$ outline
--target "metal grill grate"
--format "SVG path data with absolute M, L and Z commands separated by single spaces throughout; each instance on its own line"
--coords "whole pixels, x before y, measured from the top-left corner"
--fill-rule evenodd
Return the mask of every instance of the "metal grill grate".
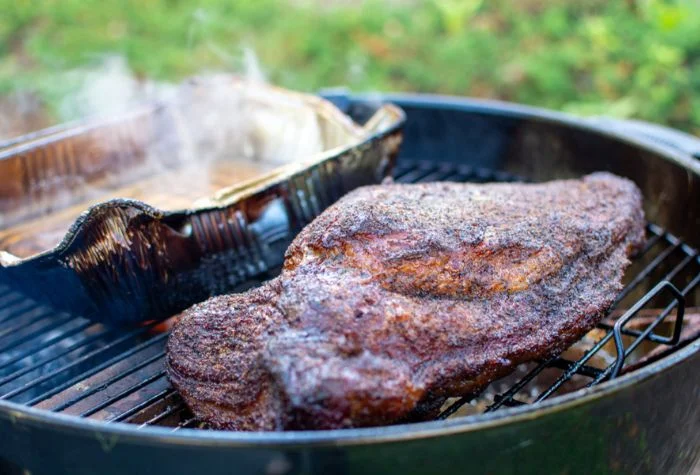
M 0 398 L 52 411 L 109 422 L 124 421 L 136 424 L 138 429 L 151 425 L 170 426 L 174 432 L 181 428 L 197 426 L 197 422 L 169 383 L 164 370 L 164 349 L 167 333 L 155 323 L 136 328 L 111 329 L 83 318 L 55 312 L 42 304 L 28 300 L 8 287 L 0 287 Z M 483 393 L 449 400 L 438 418 L 454 417 L 536 402 L 586 386 L 591 386 L 642 364 L 665 348 L 673 349 L 679 345 L 685 306 L 691 299 L 695 300 L 700 279 L 700 258 L 697 252 L 654 224 L 648 226 L 648 243 L 629 269 L 626 284 L 610 314 L 615 318 L 607 320 L 574 347 L 558 357 L 522 366 L 512 375 L 494 383 Z M 400 182 L 447 180 L 464 182 L 519 181 L 516 177 L 501 172 L 428 162 L 411 162 L 399 165 L 394 176 Z M 272 277 L 268 274 L 246 285 L 250 286 Z

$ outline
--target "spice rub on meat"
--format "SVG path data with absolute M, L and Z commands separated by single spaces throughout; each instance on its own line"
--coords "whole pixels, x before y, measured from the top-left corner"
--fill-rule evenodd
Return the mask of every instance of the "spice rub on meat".
M 596 173 L 577 180 L 562 180 L 539 184 L 461 184 L 457 183 L 393 184 L 365 187 L 348 194 L 306 227 L 289 247 L 281 276 L 247 293 L 215 297 L 186 311 L 168 341 L 167 366 L 169 377 L 195 415 L 215 428 L 239 430 L 325 429 L 389 424 L 425 416 L 447 397 L 471 394 L 525 362 L 557 354 L 578 340 L 601 319 L 618 294 L 628 259 L 645 241 L 641 193 L 631 181 L 606 173 Z

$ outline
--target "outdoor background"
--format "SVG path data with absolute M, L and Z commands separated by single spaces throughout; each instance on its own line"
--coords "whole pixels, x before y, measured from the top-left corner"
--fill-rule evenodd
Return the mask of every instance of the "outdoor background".
M 142 80 L 173 81 L 204 71 L 243 71 L 254 53 L 268 81 L 287 87 L 309 91 L 342 84 L 353 90 L 414 91 L 494 98 L 542 106 L 579 114 L 598 114 L 639 118 L 676 127 L 700 135 L 700 0 L 493 0 L 319 1 L 223 0 L 195 1 L 161 0 L 0 0 L 0 121 L 6 132 L 34 128 L 80 116 L 81 108 L 65 107 L 64 100 L 83 86 L 84 68 L 99 68 L 110 63 Z

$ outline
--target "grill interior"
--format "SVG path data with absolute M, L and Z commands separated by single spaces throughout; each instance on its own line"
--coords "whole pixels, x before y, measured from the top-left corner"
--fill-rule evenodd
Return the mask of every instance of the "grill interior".
M 131 422 L 139 429 L 151 425 L 170 426 L 174 432 L 184 427 L 201 427 L 168 382 L 164 367 L 166 335 L 164 325 L 155 323 L 131 328 L 109 328 L 78 316 L 56 312 L 40 302 L 35 302 L 5 286 L 0 288 L 0 399 L 61 413 L 108 422 Z M 608 318 L 582 340 L 558 357 L 521 366 L 511 375 L 494 383 L 482 393 L 448 400 L 438 418 L 458 417 L 532 403 L 598 383 L 644 365 L 684 344 L 697 328 L 697 311 L 690 307 L 699 300 L 700 262 L 698 252 L 654 224 L 649 224 L 647 245 L 627 271 L 625 285 Z M 395 171 L 396 180 L 402 182 L 447 180 L 466 182 L 519 181 L 518 177 L 495 171 L 428 162 L 401 162 Z M 273 277 L 273 272 L 245 284 L 249 287 Z

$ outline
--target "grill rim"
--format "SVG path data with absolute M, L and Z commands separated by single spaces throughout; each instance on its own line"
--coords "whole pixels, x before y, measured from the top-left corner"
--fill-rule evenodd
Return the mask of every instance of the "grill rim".
M 51 412 L 0 399 L 0 418 L 7 418 L 14 428 L 25 424 L 44 430 L 51 428 L 65 433 L 90 431 L 98 436 L 118 436 L 120 441 L 132 441 L 140 444 L 175 445 L 199 445 L 244 448 L 256 448 L 346 446 L 393 442 L 431 438 L 475 431 L 538 419 L 608 397 L 613 397 L 631 386 L 647 380 L 670 368 L 694 357 L 700 353 L 700 338 L 664 358 L 629 373 L 594 386 L 551 398 L 537 404 L 502 409 L 455 419 L 435 420 L 426 422 L 377 427 L 315 431 L 259 432 L 242 432 L 202 430 L 183 428 L 173 433 L 171 428 L 149 426 L 139 429 L 139 425 L 120 422 L 107 423 Z M 345 95 L 344 101 L 382 100 L 403 105 L 427 106 L 437 109 L 455 109 L 473 113 L 525 119 L 598 134 L 652 153 L 661 159 L 673 162 L 691 174 L 700 175 L 700 161 L 674 147 L 646 136 L 628 134 L 591 119 L 578 118 L 559 112 L 517 104 L 490 100 L 426 94 Z
M 660 139 L 656 140 L 649 135 L 636 134 L 610 125 L 610 119 L 603 117 L 578 117 L 565 113 L 538 107 L 489 99 L 470 98 L 458 96 L 431 94 L 397 93 L 386 93 L 378 96 L 374 94 L 356 94 L 346 96 L 346 100 L 375 102 L 379 100 L 395 104 L 401 107 L 420 106 L 438 109 L 456 109 L 471 113 L 531 120 L 542 123 L 553 124 L 593 133 L 631 145 L 660 156 L 660 158 L 673 162 L 700 177 L 700 159 Z M 696 141 L 700 147 L 700 138 L 687 136 Z

